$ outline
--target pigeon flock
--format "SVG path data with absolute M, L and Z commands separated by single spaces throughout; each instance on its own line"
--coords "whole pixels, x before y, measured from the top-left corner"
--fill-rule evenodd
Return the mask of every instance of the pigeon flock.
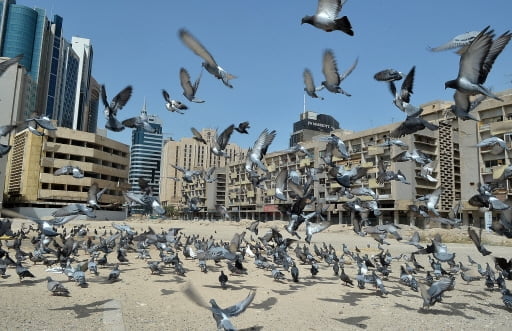
M 123 273 L 134 272 L 135 266 L 146 268 L 148 277 L 164 277 L 170 273 L 187 284 L 180 291 L 197 306 L 209 310 L 218 330 L 235 330 L 236 316 L 250 314 L 257 301 L 264 301 L 265 290 L 248 287 L 246 297 L 233 296 L 232 305 L 222 308 L 213 297 L 206 303 L 194 285 L 186 281 L 188 273 L 218 273 L 219 290 L 227 290 L 235 284 L 244 287 L 244 277 L 255 273 L 281 284 L 313 284 L 333 273 L 341 288 L 357 288 L 361 291 L 370 291 L 383 300 L 409 292 L 417 301 L 410 306 L 427 313 L 449 300 L 449 291 L 464 291 L 464 285 L 477 282 L 491 295 L 501 297 L 504 310 L 512 312 L 512 295 L 506 284 L 512 277 L 512 258 L 495 255 L 484 246 L 481 229 L 467 228 L 467 236 L 475 245 L 473 253 L 492 258 L 494 266 L 487 262 L 484 268 L 469 256 L 466 266 L 440 235 L 428 240 L 416 232 L 405 242 L 398 224 L 370 225 L 369 214 L 379 216 L 378 194 L 370 188 L 352 185 L 367 175 L 368 168 L 353 166 L 350 170 L 336 163 L 335 159 L 350 160 L 350 153 L 342 139 L 334 134 L 317 138 L 325 144 L 321 168 L 307 169 L 304 176 L 285 169 L 273 172 L 265 165 L 265 156 L 277 134 L 275 130 L 263 129 L 247 152 L 244 168 L 255 190 L 266 188 L 265 183 L 272 182 L 275 198 L 284 202 L 279 210 L 288 224 L 266 226 L 266 232 L 260 231 L 261 221 L 255 220 L 241 233 L 236 233 L 229 242 L 218 238 L 213 234 L 205 237 L 177 228 L 155 230 L 151 227 L 137 231 L 127 223 L 107 225 L 92 229 L 85 223 L 70 222 L 79 215 L 95 218 L 95 210 L 103 208 L 101 197 L 105 190 L 93 183 L 89 189 L 87 201 L 68 205 L 55 211 L 52 219 L 31 218 L 9 210 L 1 210 L 4 217 L 27 219 L 30 225 L 13 231 L 11 218 L 2 219 L 0 226 L 0 273 L 3 279 L 17 273 L 20 289 L 33 278 L 47 280 L 47 290 L 51 296 L 74 297 L 92 287 L 123 283 Z M 488 25 L 481 30 L 461 34 L 441 46 L 429 49 L 433 52 L 455 49 L 460 58 L 457 78 L 445 82 L 445 88 L 454 89 L 454 104 L 450 109 L 459 120 L 479 120 L 471 113 L 485 97 L 502 101 L 485 83 L 494 63 L 512 37 L 509 31 L 497 36 Z M 394 104 L 406 117 L 391 133 L 391 138 L 381 146 L 399 145 L 404 151 L 393 157 L 390 162 L 414 162 L 421 167 L 421 176 L 431 182 L 438 182 L 432 175 L 434 160 L 419 149 L 410 150 L 399 138 L 424 129 L 437 130 L 438 126 L 421 118 L 423 109 L 412 104 L 415 69 L 414 65 L 406 74 L 391 68 L 375 73 L 373 78 L 388 85 Z M 179 78 L 186 101 L 176 100 L 176 94 L 162 89 L 163 103 L 169 112 L 187 116 L 187 110 L 207 102 L 199 97 L 203 69 L 230 89 L 237 77 L 221 67 L 202 43 L 188 29 L 180 29 L 177 36 L 191 52 L 201 58 L 201 72 L 192 84 L 188 70 L 180 67 Z M 327 179 L 339 184 L 335 197 L 345 196 L 350 200 L 343 203 L 344 209 L 354 213 L 353 236 L 372 238 L 375 247 L 358 248 L 318 241 L 314 236 L 332 226 L 325 216 L 330 206 L 316 201 L 312 185 L 321 171 L 327 173 Z M 323 99 L 319 93 L 353 95 L 340 86 L 358 66 L 359 58 L 342 66 L 348 69 L 340 73 L 333 49 L 324 49 L 322 60 L 323 81 L 317 87 L 310 69 L 304 68 L 304 91 L 309 97 Z M 133 87 L 128 85 L 109 100 L 105 85 L 101 85 L 101 99 L 105 108 L 106 129 L 117 133 L 127 128 L 141 128 L 150 133 L 156 132 L 145 113 L 119 121 L 118 117 L 132 95 Z M 347 16 L 338 17 L 347 0 L 319 0 L 315 15 L 302 17 L 302 21 L 325 33 L 340 31 L 351 37 L 356 34 Z M 491 185 L 479 182 L 478 190 L 469 201 L 472 206 L 501 211 L 500 219 L 490 227 L 496 234 L 512 239 L 512 214 L 509 206 L 494 195 Z M 457 204 L 446 218 L 436 209 L 444 188 L 440 185 L 431 193 L 418 198 L 410 210 L 450 229 L 462 227 Z M 165 210 L 155 196 L 147 179 L 139 178 L 140 195 L 124 191 L 126 205 L 140 205 L 146 214 L 156 214 L 165 219 Z M 226 150 L 233 134 L 249 134 L 250 124 L 246 122 L 230 125 L 214 137 L 210 152 L 216 156 L 230 158 Z M 6 136 L 19 127 L 27 126 L 33 134 L 44 135 L 45 130 L 57 130 L 46 116 L 35 116 L 23 122 L 0 127 L 0 136 Z M 181 175 L 172 179 L 191 183 L 200 179 L 206 183 L 215 181 L 215 167 L 195 171 L 171 164 Z M 392 181 L 410 184 L 402 172 L 389 170 L 389 163 L 381 159 L 377 166 L 375 180 L 380 184 Z M 505 142 L 496 136 L 480 142 L 475 148 L 492 148 L 492 153 L 501 153 L 508 148 Z M 55 176 L 84 177 L 84 172 L 76 166 L 69 165 L 53 171 Z M 188 213 L 192 215 L 202 208 L 197 198 L 186 196 Z M 288 151 L 309 159 L 314 155 L 298 143 Z M 388 246 L 402 245 L 413 250 L 408 254 L 392 255 Z M 0 64 L 0 75 L 21 59 L 21 55 Z M 217 212 L 223 220 L 231 220 L 230 212 L 224 205 L 217 205 Z M 46 275 L 31 273 L 30 263 L 46 265 Z M 190 128 L 195 140 L 207 144 L 197 129 Z M 8 154 L 12 146 L 1 144 L 0 157 Z M 512 177 L 511 169 L 502 173 L 501 181 Z

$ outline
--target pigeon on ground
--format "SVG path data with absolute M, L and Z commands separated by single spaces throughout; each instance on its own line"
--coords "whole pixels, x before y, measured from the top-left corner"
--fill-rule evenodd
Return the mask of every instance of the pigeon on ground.
M 179 36 L 183 43 L 197 55 L 201 57 L 204 61 L 202 65 L 207 71 L 218 79 L 219 79 L 228 87 L 233 88 L 229 81 L 237 77 L 229 73 L 222 68 L 218 65 L 213 57 L 199 41 L 194 37 L 185 29 L 179 29 Z
M 53 280 L 52 278 L 48 276 L 47 279 L 47 289 L 55 296 L 68 296 L 69 294 L 69 290 L 67 289 L 58 281 Z
M 321 84 L 322 88 L 325 88 L 329 91 L 333 93 L 340 93 L 348 96 L 352 95 L 345 91 L 340 87 L 341 82 L 345 80 L 352 72 L 356 67 L 358 63 L 358 57 L 354 62 L 341 76 L 338 72 L 337 64 L 332 50 L 329 49 L 324 52 L 323 59 L 323 69 L 322 69 L 325 79 Z
M 12 58 L 6 60 L 0 63 L 0 77 L 6 72 L 9 67 L 17 63 L 22 60 L 24 56 L 23 54 L 20 54 Z
M 301 21 L 301 24 L 307 23 L 319 29 L 329 32 L 337 30 L 341 31 L 351 36 L 354 35 L 351 24 L 347 16 L 344 16 L 338 19 L 337 17 L 343 6 L 346 2 L 346 0 L 318 0 L 318 6 L 315 14 L 310 16 L 304 16 Z
M 319 97 L 316 93 L 318 91 L 322 89 L 322 87 L 316 87 L 314 83 L 313 77 L 311 72 L 309 69 L 305 69 L 303 73 L 304 85 L 305 85 L 304 90 L 310 97 L 314 98 L 318 98 L 322 100 L 323 100 L 323 97 Z
M 27 277 L 31 278 L 35 278 L 35 276 L 30 272 L 28 268 L 24 267 L 21 263 L 21 261 L 17 261 L 16 264 L 16 272 L 19 277 L 21 283 L 22 279 Z
M 463 94 L 463 96 L 459 95 L 454 98 L 461 100 L 464 98 L 468 99 L 465 104 L 469 103 L 469 96 L 479 94 L 483 94 L 499 101 L 503 101 L 483 85 L 497 57 L 501 53 L 512 37 L 512 33 L 506 32 L 494 40 L 494 31 L 487 26 L 471 42 L 457 52 L 461 55 L 459 65 L 459 72 L 456 79 L 445 82 L 445 88 L 452 88 Z
M 56 176 L 65 175 L 71 175 L 75 178 L 84 178 L 84 171 L 77 166 L 69 165 L 60 168 L 54 171 L 54 175 Z
M 223 289 L 225 289 L 228 281 L 228 276 L 224 274 L 224 273 L 221 269 L 221 273 L 218 278 L 220 284 Z
M 162 89 L 162 94 L 164 99 L 166 103 L 165 104 L 166 109 L 171 112 L 175 112 L 180 114 L 184 114 L 184 112 L 183 111 L 189 109 L 186 105 L 181 102 L 177 100 L 171 99 L 169 93 L 164 89 Z
M 190 75 L 186 69 L 181 67 L 180 72 L 180 83 L 182 87 L 183 91 L 183 94 L 189 101 L 197 103 L 203 103 L 206 101 L 199 99 L 198 100 L 195 96 L 200 82 L 201 77 L 201 73 L 195 81 L 193 85 L 190 80 Z
M 115 264 L 114 267 L 109 274 L 108 279 L 108 280 L 113 282 L 119 280 L 120 272 L 119 268 L 119 264 Z

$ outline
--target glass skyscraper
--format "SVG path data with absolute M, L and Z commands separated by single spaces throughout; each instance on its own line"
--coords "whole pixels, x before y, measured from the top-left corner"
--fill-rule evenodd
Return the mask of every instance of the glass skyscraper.
M 159 197 L 160 171 L 160 166 L 163 143 L 162 126 L 162 122 L 158 116 L 151 115 L 147 115 L 151 126 L 156 129 L 155 133 L 146 132 L 143 128 L 137 128 L 132 131 L 132 141 L 130 158 L 129 181 L 131 185 L 131 192 L 138 193 L 142 193 L 137 181 L 141 177 L 150 182 L 150 185 L 153 189 L 153 196 Z M 141 113 L 147 114 L 146 105 L 145 103 Z

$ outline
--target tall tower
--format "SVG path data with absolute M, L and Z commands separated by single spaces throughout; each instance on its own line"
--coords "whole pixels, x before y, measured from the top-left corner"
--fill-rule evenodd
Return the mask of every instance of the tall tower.
M 132 130 L 132 139 L 130 159 L 129 182 L 131 185 L 131 192 L 138 193 L 142 193 L 138 184 L 138 178 L 142 178 L 150 182 L 150 185 L 153 189 L 153 195 L 158 197 L 159 193 L 160 179 L 160 167 L 163 141 L 162 128 L 162 122 L 158 116 L 154 115 L 148 115 L 147 112 L 146 102 L 144 100 L 144 104 L 140 114 L 146 114 L 152 127 L 156 129 L 155 133 L 146 132 L 143 128 L 137 128 Z
M 73 36 L 71 41 L 72 47 L 80 60 L 79 64 L 77 82 L 77 88 L 75 94 L 75 105 L 73 123 L 73 129 L 87 131 L 87 118 L 90 111 L 90 92 L 91 76 L 93 57 L 93 48 L 90 39 L 82 38 Z

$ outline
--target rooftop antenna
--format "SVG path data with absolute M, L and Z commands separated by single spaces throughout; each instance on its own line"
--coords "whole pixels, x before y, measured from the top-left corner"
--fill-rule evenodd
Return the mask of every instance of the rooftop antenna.
M 147 110 L 146 101 L 146 97 L 144 97 L 144 102 L 143 107 L 141 111 L 141 115 L 147 115 Z
M 306 94 L 304 91 L 303 98 L 303 112 L 305 115 L 306 111 Z

